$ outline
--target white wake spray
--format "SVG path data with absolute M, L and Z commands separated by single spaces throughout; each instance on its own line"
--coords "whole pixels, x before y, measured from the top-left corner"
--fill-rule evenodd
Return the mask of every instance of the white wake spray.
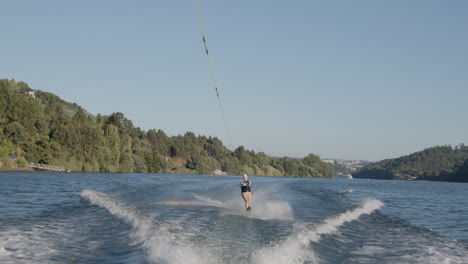
M 147 216 L 142 216 L 135 209 L 108 195 L 97 191 L 89 190 L 85 190 L 81 192 L 81 196 L 89 201 L 93 204 L 105 208 L 113 215 L 121 219 L 133 227 L 132 236 L 140 243 L 142 243 L 150 262 L 155 263 L 181 264 L 186 263 L 200 264 L 205 263 L 215 262 L 214 258 L 209 255 L 203 249 L 194 247 L 190 243 L 171 234 L 165 226 L 154 223 L 153 219 Z
M 57 237 L 63 238 L 67 234 L 66 230 L 58 226 L 54 229 L 48 229 L 44 226 L 33 226 L 28 230 L 23 230 L 15 228 L 0 231 L 0 263 L 5 264 L 30 263 L 34 262 L 39 263 L 50 263 L 49 259 L 58 254 L 57 245 L 60 241 L 58 241 Z
M 195 194 L 194 195 L 194 199 L 186 200 L 188 199 L 173 199 L 160 202 L 158 202 L 158 204 L 171 206 L 178 207 L 208 207 L 206 206 L 212 207 L 225 208 L 226 206 L 225 202 L 220 201 L 207 197 Z
M 309 247 L 310 242 L 317 242 L 321 239 L 321 235 L 334 233 L 341 226 L 345 223 L 356 220 L 362 215 L 369 214 L 380 208 L 385 204 L 378 200 L 369 200 L 364 202 L 361 206 L 353 210 L 349 210 L 335 217 L 327 219 L 322 223 L 310 229 L 295 234 L 289 237 L 284 241 L 272 247 L 264 248 L 256 252 L 253 256 L 253 263 L 264 264 L 296 264 L 307 262 L 318 263 L 318 259 L 314 253 Z
M 132 235 L 137 241 L 142 244 L 148 256 L 149 262 L 174 264 L 185 263 L 216 263 L 217 259 L 204 248 L 196 247 L 186 240 L 170 233 L 167 224 L 161 223 L 155 223 L 153 219 L 147 216 L 142 216 L 137 210 L 106 194 L 90 190 L 84 190 L 81 195 L 92 203 L 106 209 L 113 215 L 130 224 L 133 228 Z M 332 234 L 345 223 L 356 220 L 362 215 L 369 214 L 382 207 L 383 203 L 377 200 L 368 200 L 359 207 L 330 218 L 311 228 L 294 234 L 282 242 L 270 247 L 261 249 L 252 255 L 251 262 L 261 264 L 292 263 L 297 264 L 306 262 L 317 263 L 318 260 L 310 246 L 310 242 L 318 242 L 323 234 Z M 193 201 L 166 201 L 165 204 L 192 206 L 211 206 L 232 209 L 232 206 L 239 207 L 239 199 L 222 202 L 214 199 L 197 195 Z M 267 205 L 263 207 L 264 212 L 257 208 L 259 214 L 263 214 L 270 210 L 274 211 L 281 207 L 280 211 L 272 214 L 281 217 L 287 216 L 292 218 L 292 210 L 287 203 L 279 201 L 273 203 L 273 207 Z
M 231 195 L 227 197 L 223 197 L 223 200 L 218 200 L 210 197 L 194 194 L 193 193 L 194 199 L 174 199 L 158 202 L 159 204 L 177 207 L 215 207 L 220 209 L 220 215 L 239 215 L 251 218 L 266 220 L 294 220 L 294 214 L 291 205 L 285 201 L 274 200 L 271 198 L 273 190 L 263 190 L 254 193 L 252 206 L 253 210 L 246 214 L 244 202 L 240 196 L 241 195 Z

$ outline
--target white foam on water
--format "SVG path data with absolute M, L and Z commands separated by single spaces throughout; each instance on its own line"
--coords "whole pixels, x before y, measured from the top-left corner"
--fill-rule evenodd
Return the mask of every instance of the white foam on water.
M 224 202 L 220 201 L 207 197 L 200 195 L 194 194 L 195 199 L 207 205 L 213 206 L 216 207 L 224 207 L 226 206 Z
M 320 224 L 313 227 L 297 233 L 289 237 L 284 241 L 269 247 L 258 250 L 252 257 L 253 259 L 253 263 L 266 264 L 274 264 L 278 263 L 293 264 L 297 264 L 307 262 L 314 263 L 318 263 L 319 259 L 310 247 L 310 242 L 318 242 L 323 234 L 331 234 L 337 231 L 339 227 L 348 222 L 356 220 L 362 215 L 369 214 L 380 208 L 385 204 L 378 200 L 369 200 L 364 202 L 361 206 L 355 209 L 347 211 L 334 217 L 328 218 Z
M 314 229 L 307 233 L 306 238 L 316 243 L 320 238 L 321 235 L 334 233 L 337 229 L 339 227 L 345 223 L 353 221 L 358 219 L 362 215 L 369 214 L 382 207 L 384 203 L 378 200 L 372 199 L 373 200 L 368 200 L 364 202 L 361 206 L 355 209 L 347 211 L 341 214 L 336 217 L 330 218 L 326 220 L 321 224 Z
M 105 208 L 110 213 L 129 224 L 133 227 L 132 233 L 132 237 L 141 243 L 147 254 L 148 260 L 153 263 L 162 263 L 175 264 L 190 263 L 194 264 L 203 263 L 216 263 L 216 258 L 200 247 L 196 247 L 178 234 L 174 234 L 169 231 L 169 226 L 159 223 L 155 223 L 153 219 L 147 216 L 142 215 L 135 209 L 114 198 L 107 194 L 91 190 L 84 190 L 81 194 L 82 197 L 87 199 L 93 204 Z
M 374 240 L 371 245 L 366 245 L 352 253 L 358 257 L 354 259 L 360 263 L 374 262 L 375 258 L 381 259 L 383 263 L 393 263 L 410 264 L 414 263 L 427 264 L 463 264 L 468 263 L 468 254 L 467 250 L 458 244 L 456 240 L 439 237 L 425 237 L 418 235 L 410 235 L 412 234 L 399 237 L 391 237 L 386 239 L 392 241 L 393 245 L 388 245 L 385 240 L 381 242 L 384 244 L 376 245 Z M 405 230 L 397 230 L 399 234 Z
M 19 229 L 16 227 L 0 231 L 0 263 L 52 263 L 51 258 L 52 257 L 58 254 L 57 246 L 63 241 L 60 240 L 67 238 L 72 239 L 67 235 L 66 227 L 61 224 L 48 223 L 47 225 L 36 225 Z
M 15 222 L 10 222 L 0 227 L 0 263 L 63 263 L 64 261 L 60 256 L 67 255 L 68 259 L 77 259 L 84 256 L 88 256 L 86 252 L 92 251 L 100 245 L 97 241 L 89 241 L 85 234 L 89 231 L 87 225 L 82 223 L 80 215 L 74 215 L 70 218 L 62 219 L 40 217 L 33 220 L 27 220 Z
M 434 247 L 427 247 L 426 252 L 416 258 L 417 263 L 440 264 L 464 264 L 468 263 L 468 252 L 462 249 L 458 246 L 450 245 L 444 245 L 446 246 L 436 248 Z
M 173 199 L 160 202 L 159 203 L 159 204 L 172 206 L 179 207 L 194 207 L 201 206 L 199 207 L 209 206 L 214 207 L 225 208 L 226 204 L 221 201 L 217 200 L 207 197 L 195 194 L 194 195 L 194 199 L 189 200 L 185 199 Z
M 245 204 L 240 194 L 230 195 L 226 196 L 224 201 L 218 200 L 210 197 L 194 194 L 194 199 L 189 200 L 185 199 L 174 199 L 165 201 L 158 203 L 160 204 L 178 207 L 216 207 L 222 209 L 220 213 L 223 215 L 237 215 L 264 220 L 294 220 L 294 214 L 292 208 L 288 202 L 275 200 L 271 198 L 273 190 L 264 190 L 253 193 L 252 198 L 252 211 L 247 213 L 245 209 Z
M 230 195 L 232 196 L 227 197 L 225 202 L 226 206 L 220 214 L 227 215 L 239 215 L 251 218 L 259 219 L 264 220 L 294 220 L 294 214 L 293 210 L 291 206 L 288 202 L 274 199 L 272 197 L 274 190 L 262 190 L 252 193 L 252 211 L 247 213 L 245 209 L 245 204 L 240 194 Z

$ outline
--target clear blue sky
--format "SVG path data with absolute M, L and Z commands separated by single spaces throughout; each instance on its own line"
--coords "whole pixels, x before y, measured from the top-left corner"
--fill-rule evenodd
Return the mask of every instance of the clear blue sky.
M 395 0 L 389 1 L 299 1 L 245 0 L 227 1 L 201 0 L 209 51 L 213 57 L 226 116 L 232 132 L 233 144 L 279 156 L 301 157 L 313 152 L 324 158 L 361 159 L 378 160 L 408 154 L 435 145 L 468 143 L 468 1 Z M 32 88 L 51 92 L 80 105 L 92 113 L 109 114 L 118 110 L 143 129 L 160 128 L 170 135 L 182 134 L 187 131 L 219 137 L 228 145 L 202 44 L 193 1 L 21 1 L 3 1 L 0 19 L 0 77 L 26 81 Z

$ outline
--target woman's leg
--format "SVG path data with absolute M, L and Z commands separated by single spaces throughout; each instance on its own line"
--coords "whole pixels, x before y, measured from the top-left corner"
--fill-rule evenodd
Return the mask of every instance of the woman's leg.
M 248 208 L 251 207 L 252 194 L 253 193 L 249 192 L 247 194 L 247 199 L 246 203 Z
M 251 193 L 243 192 L 241 193 L 243 198 L 245 202 L 245 207 L 248 208 L 248 203 L 249 205 L 248 198 L 248 194 L 249 194 Z

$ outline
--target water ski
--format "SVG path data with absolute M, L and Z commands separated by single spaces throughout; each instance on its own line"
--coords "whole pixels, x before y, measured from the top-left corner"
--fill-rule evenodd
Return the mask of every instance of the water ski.
M 247 208 L 246 209 L 247 212 L 251 212 L 251 207 L 249 207 Z

